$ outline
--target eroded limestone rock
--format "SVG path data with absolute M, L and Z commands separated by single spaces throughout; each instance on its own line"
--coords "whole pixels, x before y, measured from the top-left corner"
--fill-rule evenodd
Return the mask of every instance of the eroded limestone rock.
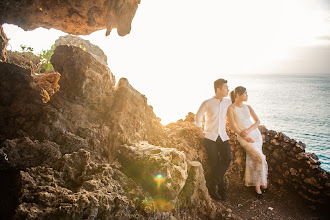
M 81 48 L 87 52 L 88 52 L 102 63 L 105 65 L 107 65 L 107 58 L 103 51 L 97 46 L 90 43 L 90 41 L 82 39 L 82 38 L 71 35 L 60 36 L 55 42 L 55 47 L 59 46 L 60 45 L 68 45 L 75 46 Z
M 189 169 L 188 178 L 184 187 L 179 196 L 178 208 L 183 209 L 188 209 L 191 215 L 195 214 L 196 216 L 191 218 L 197 218 L 197 216 L 206 216 L 214 218 L 216 212 L 216 208 L 209 195 L 208 190 L 206 187 L 206 182 L 205 180 L 203 167 L 201 163 L 197 161 L 188 162 Z
M 6 49 L 8 42 L 8 40 L 6 34 L 4 33 L 2 25 L 0 25 L 0 61 L 1 61 L 5 62 L 7 58 L 7 54 Z
M 44 103 L 47 103 L 50 99 L 51 96 L 57 92 L 60 88 L 58 82 L 60 78 L 60 74 L 55 72 L 51 73 L 47 73 L 39 75 L 34 75 L 33 77 L 35 85 L 35 86 L 40 88 L 41 92 L 42 99 Z
M 64 31 L 64 32 L 76 35 L 86 35 L 98 30 L 107 29 L 106 35 L 109 35 L 112 29 L 117 28 L 118 35 L 123 36 L 131 32 L 131 23 L 140 2 L 140 0 L 100 0 L 88 1 L 90 0 L 74 1 L 38 0 L 24 0 L 20 1 L 2 0 L 0 3 L 0 25 L 5 24 L 3 23 L 15 24 L 26 30 L 32 30 L 39 27 L 52 28 Z
M 22 138 L 11 140 L 6 140 L 0 147 L 1 151 L 6 154 L 7 160 L 2 157 L 0 159 L 0 170 L 17 169 L 23 169 L 31 167 L 40 166 L 50 167 L 52 163 L 58 160 L 62 155 L 59 147 L 56 143 L 45 140 L 42 142 L 36 141 L 32 141 L 27 137 Z
M 139 214 L 133 201 L 141 196 L 141 191 L 138 186 L 119 171 L 106 164 L 99 164 L 91 161 L 89 153 L 83 149 L 75 153 L 66 155 L 53 166 L 56 168 L 47 168 L 39 166 L 27 169 L 26 171 L 20 171 L 20 190 L 19 205 L 16 209 L 15 219 L 114 219 L 139 218 Z
M 185 185 L 188 175 L 186 158 L 185 154 L 173 148 L 164 148 L 151 145 L 146 142 L 141 142 L 130 146 L 124 145 L 117 148 L 117 157 L 122 166 L 122 169 L 125 174 L 143 186 L 145 191 L 150 192 L 151 196 L 162 198 L 169 201 L 172 200 L 176 200 L 179 194 Z
M 117 84 L 113 96 L 113 101 L 111 106 L 108 110 L 109 114 L 108 113 L 107 123 L 113 125 L 110 127 L 112 134 L 116 135 L 116 141 L 111 144 L 113 145 L 132 144 L 141 141 L 147 141 L 151 144 L 158 145 L 164 136 L 163 126 L 161 125 L 160 120 L 154 113 L 152 106 L 148 105 L 146 97 L 135 89 L 129 83 L 126 78 L 121 78 Z
M 59 83 L 61 87 L 60 91 L 68 99 L 75 100 L 80 98 L 82 103 L 83 102 L 96 109 L 100 108 L 107 105 L 111 99 L 110 96 L 114 88 L 115 82 L 115 78 L 108 67 L 101 63 L 90 54 L 79 47 L 69 46 L 57 46 L 53 55 L 51 61 L 56 71 L 58 71 L 61 75 Z

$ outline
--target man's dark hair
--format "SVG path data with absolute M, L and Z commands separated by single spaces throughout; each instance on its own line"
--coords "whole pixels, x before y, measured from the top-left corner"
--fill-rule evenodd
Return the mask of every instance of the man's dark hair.
M 214 83 L 214 88 L 216 94 L 217 88 L 221 88 L 224 83 L 227 83 L 227 80 L 220 78 L 221 79 L 217 79 Z

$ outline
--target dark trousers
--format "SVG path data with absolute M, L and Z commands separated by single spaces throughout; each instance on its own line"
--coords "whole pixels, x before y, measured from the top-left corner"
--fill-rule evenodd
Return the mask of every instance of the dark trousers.
M 210 170 L 210 174 L 207 180 L 209 184 L 216 184 L 216 185 L 225 183 L 224 182 L 224 175 L 229 166 L 231 159 L 231 150 L 230 145 L 228 141 L 223 142 L 220 137 L 219 135 L 217 139 L 215 142 L 206 138 L 204 138 L 204 143 L 208 157 L 208 163 Z

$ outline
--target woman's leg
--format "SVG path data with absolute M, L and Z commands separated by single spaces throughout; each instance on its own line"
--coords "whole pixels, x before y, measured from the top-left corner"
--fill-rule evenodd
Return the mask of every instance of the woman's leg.
M 246 143 L 248 142 L 241 144 L 246 151 L 246 152 L 249 156 L 249 162 L 247 159 L 247 165 L 246 169 L 249 169 L 247 173 L 248 173 L 247 179 L 248 183 L 248 185 L 254 185 L 257 193 L 261 194 L 260 186 L 262 181 L 261 179 L 262 177 L 262 172 L 264 160 L 264 156 L 261 150 L 256 146 L 255 147 L 255 143 Z

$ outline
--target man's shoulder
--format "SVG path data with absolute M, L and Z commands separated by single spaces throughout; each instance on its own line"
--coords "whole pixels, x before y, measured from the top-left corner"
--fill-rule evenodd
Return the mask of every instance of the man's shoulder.
M 223 101 L 229 105 L 233 104 L 232 103 L 231 99 L 227 98 L 223 98 Z
M 202 102 L 204 103 L 208 103 L 214 101 L 214 100 L 213 96 L 212 98 L 207 99 Z

